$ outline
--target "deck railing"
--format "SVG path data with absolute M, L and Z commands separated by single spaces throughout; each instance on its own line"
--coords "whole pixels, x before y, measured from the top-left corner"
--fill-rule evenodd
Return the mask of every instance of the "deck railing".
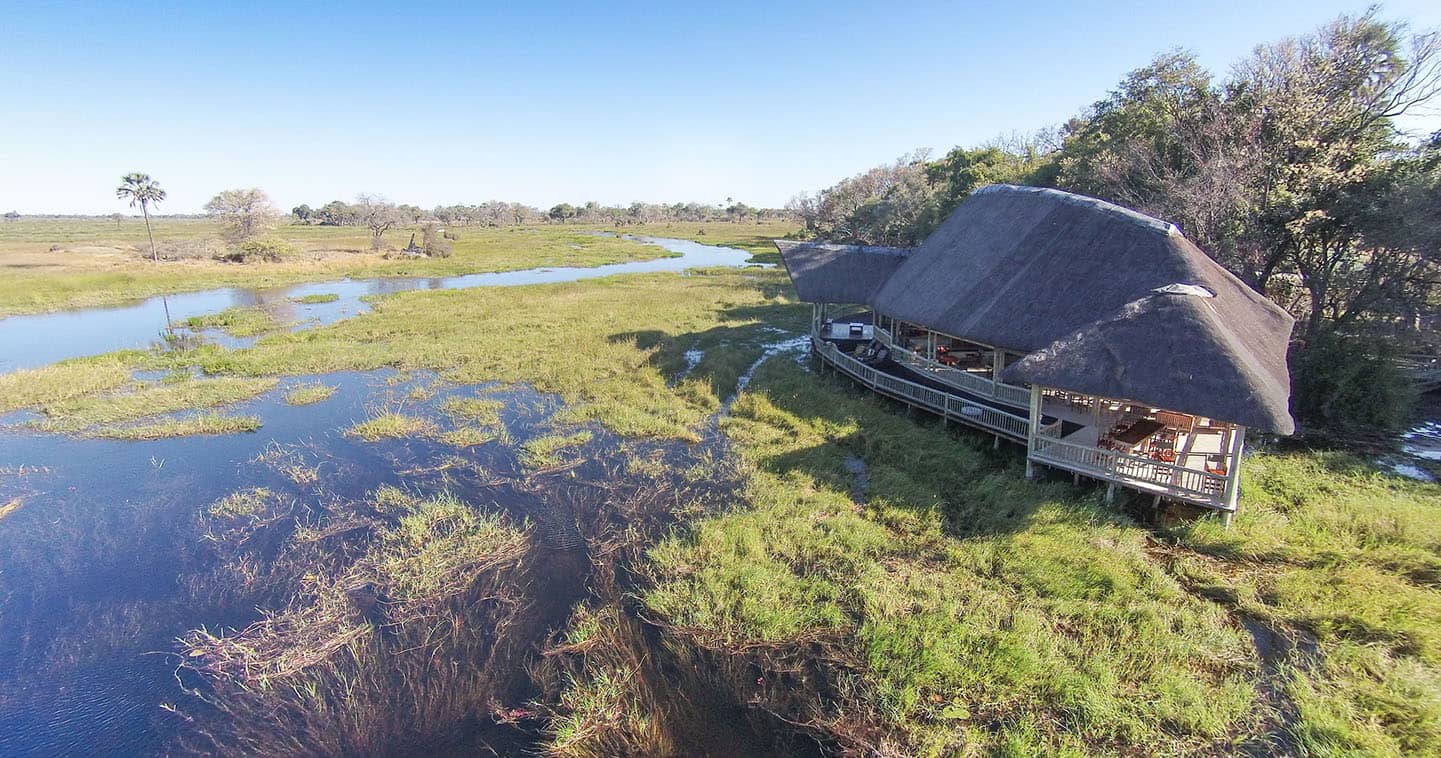
M 1044 436 L 1037 436 L 1030 456 L 1033 460 L 1075 472 L 1125 484 L 1140 489 L 1215 507 L 1224 507 L 1225 476 L 1097 447 L 1075 444 Z
M 842 352 L 835 344 L 814 338 L 815 350 L 830 364 L 875 391 L 927 409 L 949 419 L 988 430 L 1022 442 L 1027 438 L 1029 423 L 1028 418 L 1004 412 L 991 407 L 971 402 L 942 391 L 890 375 L 865 364 Z
M 1028 407 L 1030 398 L 1029 389 L 1006 384 L 976 376 L 962 370 L 949 367 L 920 355 L 897 343 L 888 331 L 879 327 L 873 327 L 873 335 L 891 350 L 893 360 L 963 390 L 990 397 L 1020 408 Z

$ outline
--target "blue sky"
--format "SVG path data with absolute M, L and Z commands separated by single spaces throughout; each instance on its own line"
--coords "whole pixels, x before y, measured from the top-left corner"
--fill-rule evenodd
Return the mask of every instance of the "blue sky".
M 1278 0 L 1209 4 L 1049 2 L 1013 3 L 627 3 L 285 4 L 37 3 L 0 0 L 0 66 L 6 86 L 0 118 L 0 211 L 106 213 L 129 210 L 112 196 L 119 176 L 134 169 L 152 173 L 171 194 L 162 212 L 194 212 L 222 188 L 260 186 L 284 208 L 373 192 L 422 206 L 507 198 L 546 207 L 558 202 L 721 201 L 728 197 L 772 206 L 923 146 L 943 150 L 1061 122 L 1104 95 L 1125 73 L 1170 47 L 1190 48 L 1212 71 L 1223 72 L 1256 44 L 1305 32 L 1343 12 L 1360 13 L 1365 5 L 1327 0 Z M 1388 2 L 1383 15 L 1422 28 L 1441 28 L 1441 2 Z M 1417 131 L 1441 129 L 1441 115 L 1433 113 L 1406 123 Z

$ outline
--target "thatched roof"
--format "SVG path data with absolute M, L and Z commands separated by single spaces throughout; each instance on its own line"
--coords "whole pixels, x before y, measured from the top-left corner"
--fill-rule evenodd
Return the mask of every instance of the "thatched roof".
M 1086 394 L 1125 399 L 1286 434 L 1294 432 L 1294 424 L 1286 408 L 1290 388 L 1285 373 L 1283 344 L 1279 369 L 1251 351 L 1236 325 L 1218 309 L 1215 298 L 1190 285 L 1169 287 L 1123 306 L 1118 312 L 1090 324 L 1005 368 L 1002 381 L 1040 385 Z
M 898 248 L 774 240 L 801 300 L 805 302 L 819 302 L 845 304 L 866 304 L 873 294 L 897 269 L 910 250 Z
M 866 287 L 874 288 L 868 303 L 880 313 L 952 335 L 1031 356 L 1009 368 L 1002 378 L 1138 402 L 1285 433 L 1292 432 L 1286 354 L 1293 321 L 1290 315 L 1225 270 L 1168 223 L 1098 200 L 1050 189 L 995 185 L 976 191 L 877 288 L 867 283 L 843 294 L 853 297 Z M 809 299 L 825 301 L 833 289 L 817 286 Z

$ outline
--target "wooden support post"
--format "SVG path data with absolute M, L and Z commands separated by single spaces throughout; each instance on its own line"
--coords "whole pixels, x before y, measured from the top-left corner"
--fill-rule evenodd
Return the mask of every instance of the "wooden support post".
M 1028 457 L 1025 463 L 1025 476 L 1027 480 L 1035 480 L 1035 465 L 1032 460 Z
M 1113 482 L 1108 482 L 1105 497 L 1105 502 L 1108 504 L 1114 503 L 1117 487 L 1117 485 Z
M 1227 454 L 1227 475 L 1224 493 L 1223 505 L 1226 510 L 1232 512 L 1236 510 L 1238 504 L 1240 467 L 1244 445 L 1245 427 L 1237 425 L 1234 429 Z
M 1035 450 L 1037 436 L 1041 422 L 1042 394 L 1041 386 L 1032 385 L 1029 407 L 1029 420 L 1027 432 L 1027 450 L 1028 458 Z
M 1073 486 L 1079 486 L 1080 482 L 1080 474 L 1077 472 L 1073 472 Z
M 1001 445 L 1002 438 L 998 435 L 993 435 L 993 450 L 999 450 Z

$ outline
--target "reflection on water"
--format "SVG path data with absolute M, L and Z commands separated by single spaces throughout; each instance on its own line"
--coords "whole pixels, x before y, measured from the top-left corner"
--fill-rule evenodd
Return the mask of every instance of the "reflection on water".
M 157 297 L 130 306 L 76 310 L 0 319 L 0 373 L 46 365 L 63 359 L 103 353 L 121 349 L 148 347 L 169 325 L 234 307 L 262 307 L 281 323 L 322 326 L 369 310 L 362 298 L 415 290 L 457 289 L 488 286 L 513 286 L 574 281 L 627 273 L 675 272 L 701 267 L 746 265 L 751 253 L 741 250 L 666 238 L 636 238 L 680 255 L 675 257 L 589 267 L 553 267 L 439 278 L 389 277 L 322 282 L 267 289 L 225 288 Z M 339 299 L 324 303 L 298 303 L 301 297 L 331 293 Z M 249 341 L 228 338 L 210 329 L 207 334 L 226 346 L 242 346 Z
M 1441 392 L 1433 392 L 1422 396 L 1413 425 L 1397 439 L 1399 449 L 1396 454 L 1382 458 L 1379 462 L 1396 474 L 1423 481 L 1437 481 L 1436 471 L 1441 468 Z

